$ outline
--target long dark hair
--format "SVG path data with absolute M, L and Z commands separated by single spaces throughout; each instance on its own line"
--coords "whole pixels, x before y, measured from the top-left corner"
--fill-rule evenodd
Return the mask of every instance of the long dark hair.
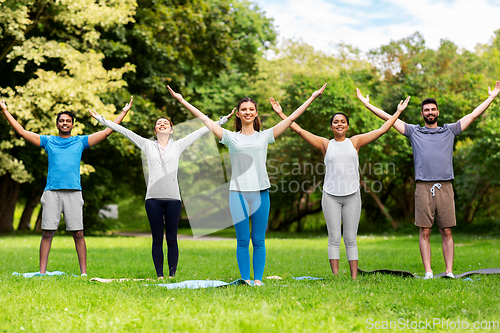
M 344 116 L 348 125 L 349 125 L 349 118 L 345 113 L 341 112 L 338 112 L 336 113 L 331 117 L 330 122 L 330 126 L 332 125 L 334 118 L 336 115 L 340 115 Z
M 254 104 L 256 112 L 258 112 L 257 109 L 257 104 L 255 101 L 248 97 L 244 97 L 244 98 L 240 100 L 237 106 L 238 113 L 241 105 L 246 102 L 251 102 Z M 235 123 L 235 131 L 238 132 L 242 130 L 242 123 L 240 118 L 236 116 Z M 254 120 L 253 126 L 255 131 L 260 131 L 261 125 L 259 117 L 257 116 Z

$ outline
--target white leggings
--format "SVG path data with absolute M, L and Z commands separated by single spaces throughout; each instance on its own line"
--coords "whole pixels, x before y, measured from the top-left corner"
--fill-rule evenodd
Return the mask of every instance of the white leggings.
M 347 258 L 347 261 L 358 260 L 358 253 L 356 239 L 361 211 L 361 199 L 359 188 L 355 193 L 345 196 L 337 196 L 331 195 L 323 191 L 322 202 L 322 208 L 325 218 L 329 235 L 328 244 L 328 255 L 329 259 L 339 259 L 339 251 L 341 239 L 341 224 L 343 221 L 343 232 Z

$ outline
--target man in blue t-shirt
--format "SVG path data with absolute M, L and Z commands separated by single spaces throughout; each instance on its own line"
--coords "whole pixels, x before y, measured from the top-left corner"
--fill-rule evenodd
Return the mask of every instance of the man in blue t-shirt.
M 53 237 L 58 227 L 62 213 L 65 219 L 66 229 L 72 233 L 74 240 L 82 276 L 86 276 L 86 245 L 83 230 L 83 203 L 80 172 L 81 155 L 84 150 L 102 141 L 111 134 L 112 130 L 108 128 L 90 135 L 80 136 L 71 136 L 71 132 L 74 126 L 74 115 L 68 111 L 58 113 L 56 119 L 56 126 L 59 132 L 58 136 L 41 135 L 25 130 L 7 110 L 6 102 L 2 99 L 0 106 L 8 121 L 17 133 L 27 141 L 42 148 L 47 152 L 49 165 L 46 186 L 41 199 L 42 209 L 42 227 L 43 233 L 40 248 L 40 274 L 46 273 L 49 254 Z M 115 119 L 115 123 L 120 123 L 131 107 L 133 98 L 123 109 L 119 116 Z
M 414 158 L 416 187 L 415 196 L 415 224 L 420 228 L 419 235 L 419 244 L 421 256 L 425 272 L 425 279 L 432 278 L 430 236 L 434 218 L 438 224 L 442 239 L 442 244 L 446 270 L 446 276 L 453 277 L 454 245 L 451 228 L 456 224 L 453 188 L 451 182 L 454 178 L 452 161 L 453 155 L 454 138 L 461 133 L 477 118 L 485 111 L 500 92 L 500 81 L 497 81 L 494 90 L 488 89 L 489 97 L 472 112 L 454 123 L 438 127 L 437 122 L 439 114 L 438 104 L 434 98 L 426 98 L 421 104 L 421 114 L 425 123 L 425 127 L 407 124 L 399 119 L 393 125 L 396 130 L 407 137 L 411 142 Z M 387 120 L 390 115 L 369 103 L 368 94 L 365 98 L 357 88 L 357 96 L 367 108 L 383 120 Z

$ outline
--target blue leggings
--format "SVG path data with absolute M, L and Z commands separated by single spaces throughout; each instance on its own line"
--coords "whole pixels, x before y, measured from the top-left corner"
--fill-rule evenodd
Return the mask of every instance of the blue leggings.
M 230 191 L 229 200 L 229 204 L 237 238 L 237 249 L 236 253 L 238 265 L 241 276 L 244 280 L 250 280 L 250 266 L 249 243 L 251 238 L 254 251 L 253 254 L 254 279 L 261 281 L 263 277 L 266 259 L 265 238 L 270 208 L 269 190 L 261 190 L 263 191 L 244 192 Z M 250 235 L 250 218 L 252 222 L 252 231 Z

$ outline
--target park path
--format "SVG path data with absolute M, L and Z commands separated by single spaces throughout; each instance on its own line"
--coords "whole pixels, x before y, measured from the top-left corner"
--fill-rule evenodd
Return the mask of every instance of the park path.
M 181 234 L 178 234 L 177 238 L 179 239 L 177 240 L 193 240 L 197 241 L 201 240 L 206 241 L 213 241 L 230 240 L 234 238 L 210 236 L 205 236 L 194 238 L 193 236 Z M 153 236 L 149 233 L 127 232 L 117 232 L 114 234 L 118 236 L 131 237 L 147 237 L 151 238 Z

